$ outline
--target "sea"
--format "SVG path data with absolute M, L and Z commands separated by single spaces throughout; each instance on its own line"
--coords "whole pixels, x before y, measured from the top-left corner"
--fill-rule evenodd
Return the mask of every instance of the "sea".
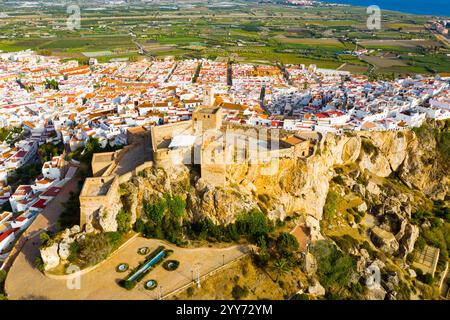
M 378 5 L 382 9 L 402 12 L 415 14 L 428 15 L 432 15 L 450 17 L 450 0 L 322 0 L 322 2 L 329 2 L 333 3 L 346 4 L 358 6 L 363 6 L 367 7 L 371 5 Z

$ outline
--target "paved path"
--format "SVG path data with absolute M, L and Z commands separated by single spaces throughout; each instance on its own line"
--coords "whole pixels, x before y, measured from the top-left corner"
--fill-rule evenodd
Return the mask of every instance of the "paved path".
M 70 192 L 76 192 L 80 179 L 77 175 L 65 185 L 57 196 L 38 216 L 29 227 L 21 236 L 11 253 L 11 256 L 6 267 L 9 270 L 5 285 L 7 294 L 10 288 L 12 291 L 20 281 L 20 279 L 27 279 L 30 273 L 39 272 L 34 266 L 34 261 L 39 255 L 39 247 L 40 243 L 39 236 L 41 232 L 56 228 L 56 223 L 63 209 L 63 204 L 70 198 Z
M 81 299 L 98 299 L 102 300 L 117 299 L 129 300 L 134 299 L 156 299 L 159 291 L 163 296 L 193 281 L 195 265 L 199 266 L 201 276 L 226 264 L 238 258 L 247 253 L 247 246 L 236 246 L 225 248 L 205 248 L 187 249 L 175 247 L 159 240 L 138 237 L 133 239 L 124 247 L 115 253 L 106 261 L 97 268 L 86 274 L 81 276 L 80 283 L 80 289 L 68 289 L 67 281 L 51 279 L 42 274 L 31 264 L 26 261 L 25 255 L 20 255 L 17 260 L 12 273 L 8 278 L 6 285 L 9 299 L 60 299 L 64 300 Z M 119 273 L 114 270 L 119 263 L 128 263 L 132 269 L 146 258 L 136 253 L 139 247 L 147 246 L 152 251 L 160 245 L 162 245 L 175 251 L 169 258 L 181 261 L 178 269 L 171 272 L 167 271 L 160 265 L 152 271 L 133 289 L 129 291 L 122 288 L 118 285 L 118 281 L 124 278 L 129 272 Z M 162 291 L 157 290 L 151 291 L 145 290 L 143 286 L 145 281 L 150 279 L 156 279 Z

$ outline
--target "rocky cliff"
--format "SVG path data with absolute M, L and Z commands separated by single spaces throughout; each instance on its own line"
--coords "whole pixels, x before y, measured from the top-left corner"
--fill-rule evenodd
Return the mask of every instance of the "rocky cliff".
M 258 165 L 247 162 L 235 164 L 229 167 L 226 183 L 223 187 L 216 187 L 206 184 L 195 168 L 180 166 L 169 171 L 154 167 L 148 168 L 130 181 L 119 186 L 124 210 L 131 213 L 132 223 L 141 215 L 144 201 L 151 201 L 159 199 L 166 193 L 179 194 L 186 200 L 188 216 L 193 220 L 200 220 L 207 217 L 217 224 L 227 224 L 233 222 L 239 214 L 257 207 L 272 219 L 283 219 L 288 216 L 302 216 L 310 229 L 312 240 L 322 239 L 320 222 L 323 218 L 324 207 L 330 190 L 330 181 L 337 176 L 337 168 L 346 168 L 345 172 L 339 175 L 343 185 L 340 190 L 343 196 L 350 192 L 353 196 L 361 198 L 362 203 L 358 204 L 360 211 L 370 211 L 377 215 L 386 215 L 386 208 L 380 209 L 377 204 L 388 203 L 394 218 L 389 220 L 382 229 L 395 235 L 392 243 L 379 243 L 390 251 L 402 248 L 406 253 L 411 251 L 418 233 L 406 220 L 411 213 L 414 195 L 401 193 L 398 189 L 386 187 L 384 178 L 394 177 L 401 182 L 402 187 L 419 192 L 429 199 L 444 199 L 449 193 L 449 162 L 438 146 L 438 140 L 433 133 L 434 127 L 440 125 L 434 123 L 425 131 L 416 132 L 409 130 L 394 132 L 364 132 L 338 135 L 326 134 L 316 146 L 313 155 L 305 159 L 281 158 L 269 165 Z M 56 259 L 46 259 L 48 250 L 43 253 L 44 263 L 54 266 Z M 384 241 L 373 232 L 372 237 L 380 242 Z
M 303 215 L 308 219 L 310 226 L 316 229 L 315 236 L 319 237 L 318 223 L 322 218 L 323 209 L 329 189 L 330 181 L 336 174 L 334 168 L 338 166 L 349 166 L 353 168 L 352 174 L 356 177 L 360 176 L 365 178 L 357 182 L 361 189 L 377 196 L 381 191 L 376 179 L 396 175 L 407 187 L 421 191 L 431 199 L 443 199 L 449 192 L 448 162 L 442 161 L 434 139 L 419 137 L 414 131 L 406 130 L 399 132 L 366 132 L 338 135 L 326 134 L 316 147 L 313 155 L 306 159 L 298 159 L 282 158 L 271 164 L 273 170 L 269 170 L 269 165 L 256 165 L 249 162 L 235 164 L 230 167 L 226 185 L 222 187 L 214 187 L 205 183 L 194 170 L 189 171 L 185 166 L 177 168 L 170 172 L 155 168 L 148 169 L 143 176 L 137 177 L 126 186 L 128 192 L 127 201 L 133 217 L 139 216 L 143 199 L 160 197 L 167 192 L 180 193 L 186 197 L 189 215 L 196 220 L 206 217 L 219 224 L 227 224 L 233 221 L 240 212 L 247 211 L 253 207 L 258 207 L 273 219 L 283 219 L 289 215 Z

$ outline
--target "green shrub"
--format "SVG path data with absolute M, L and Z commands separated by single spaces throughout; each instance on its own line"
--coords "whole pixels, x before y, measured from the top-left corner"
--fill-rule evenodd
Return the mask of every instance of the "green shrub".
M 349 254 L 339 251 L 334 244 L 325 240 L 320 240 L 311 246 L 311 253 L 315 256 L 318 265 L 317 274 L 319 276 L 320 282 L 326 289 L 337 289 L 348 285 L 352 276 L 356 270 L 356 262 Z
M 338 167 L 336 168 L 335 169 L 336 174 L 343 174 L 344 172 L 343 168 Z
M 178 218 L 180 218 L 184 216 L 186 212 L 186 203 L 179 195 L 171 197 L 166 197 L 166 199 L 169 211 L 173 217 Z
M 51 238 L 50 237 L 46 232 L 42 232 L 41 234 L 40 232 L 39 238 L 40 236 L 41 246 L 46 247 L 49 242 Z
M 116 249 L 122 243 L 123 237 L 121 233 L 119 232 L 106 232 L 105 235 L 108 242 L 112 247 L 114 249 Z
M 96 234 L 89 234 L 85 236 L 85 238 L 78 241 L 79 248 L 77 254 L 76 261 L 81 267 L 85 267 L 94 265 L 105 259 L 111 252 L 114 248 L 114 243 L 110 242 L 112 240 L 110 237 L 114 238 L 116 236 L 108 236 L 104 233 L 100 233 Z
M 35 267 L 39 270 L 39 271 L 44 272 L 45 268 L 45 266 L 42 258 L 39 256 L 38 258 L 37 256 L 34 262 Z
M 125 280 L 121 283 L 122 285 L 125 289 L 130 290 L 134 288 L 136 284 L 136 282 L 135 281 Z
M 332 220 L 335 216 L 337 212 L 337 207 L 340 197 L 338 193 L 332 190 L 330 190 L 327 195 L 325 204 L 323 208 L 323 212 L 325 220 Z
M 165 199 L 161 199 L 155 203 L 151 204 L 147 202 L 144 202 L 144 212 L 146 216 L 149 220 L 155 224 L 160 224 L 162 221 L 164 215 L 167 208 L 167 204 Z
M 299 244 L 297 240 L 292 234 L 286 232 L 282 232 L 278 237 L 276 241 L 276 247 L 278 252 L 283 256 L 288 257 L 292 255 L 293 253 L 299 249 Z
M 310 300 L 308 294 L 303 293 L 301 294 L 295 294 L 292 298 L 292 300 Z
M 342 185 L 346 184 L 345 183 L 341 175 L 336 175 L 338 176 L 334 176 L 332 179 L 332 181 L 336 183 L 337 184 Z
M 134 226 L 134 231 L 138 233 L 144 233 L 145 229 L 145 224 L 143 220 L 139 218 L 138 218 L 135 223 Z
M 348 234 L 346 234 L 340 237 L 332 237 L 332 238 L 343 252 L 348 252 L 353 249 L 358 248 L 359 244 L 359 242 Z
M 273 226 L 265 214 L 264 214 L 259 210 L 253 209 L 246 214 L 242 214 L 237 217 L 236 221 L 236 225 L 238 233 L 242 235 L 247 235 L 253 242 L 257 241 L 259 237 L 267 237 L 268 233 L 273 230 Z
M 417 274 L 418 281 L 419 280 L 424 283 L 430 285 L 433 283 L 433 276 L 431 274 L 427 273 L 422 273 L 420 274 L 421 275 Z
M 368 139 L 362 139 L 362 143 L 361 145 L 364 152 L 372 156 L 372 158 L 378 156 L 378 148 L 374 145 L 372 141 Z
M 6 279 L 6 275 L 7 275 L 5 270 L 0 270 L 0 287 L 1 287 Z
M 118 223 L 117 230 L 120 233 L 128 233 L 131 229 L 131 214 L 128 212 L 122 209 L 120 209 L 116 217 L 117 225 Z
M 187 289 L 187 293 L 188 297 L 192 297 L 194 293 L 195 290 L 192 286 Z
M 238 285 L 235 285 L 232 290 L 232 296 L 235 300 L 239 300 L 247 296 L 248 294 L 248 289 L 246 286 L 242 287 Z

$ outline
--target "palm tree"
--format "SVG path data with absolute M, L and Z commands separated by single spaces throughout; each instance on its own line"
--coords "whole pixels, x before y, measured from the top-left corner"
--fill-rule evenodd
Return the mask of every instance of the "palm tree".
M 274 263 L 273 267 L 275 272 L 277 276 L 276 278 L 276 282 L 278 282 L 279 277 L 289 272 L 290 268 L 288 261 L 286 259 L 282 258 Z

